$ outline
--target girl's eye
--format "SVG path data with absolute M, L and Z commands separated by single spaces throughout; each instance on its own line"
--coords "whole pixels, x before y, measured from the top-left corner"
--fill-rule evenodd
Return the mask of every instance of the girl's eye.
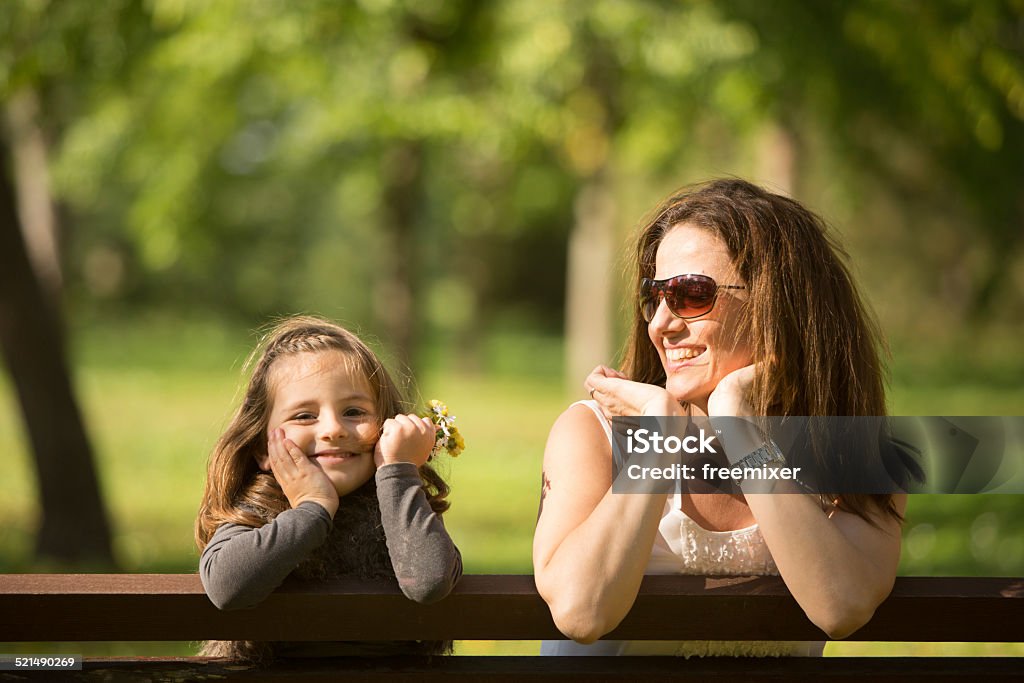
M 361 417 L 366 415 L 367 411 L 361 408 L 352 407 L 345 410 L 344 415 L 346 417 Z
M 303 412 L 295 415 L 292 419 L 298 421 L 305 421 L 312 420 L 317 417 L 311 413 L 307 412 Z

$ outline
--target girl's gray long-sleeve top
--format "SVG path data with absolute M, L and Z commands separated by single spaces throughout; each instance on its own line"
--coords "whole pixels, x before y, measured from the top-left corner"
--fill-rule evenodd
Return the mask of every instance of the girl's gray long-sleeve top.
M 271 522 L 258 528 L 228 523 L 219 527 L 203 551 L 200 560 L 200 576 L 208 597 L 219 609 L 236 609 L 254 606 L 266 598 L 304 560 L 326 540 L 334 522 L 325 508 L 311 501 L 281 513 Z M 399 586 L 408 598 L 421 603 L 435 602 L 448 595 L 462 574 L 461 554 L 446 531 L 441 517 L 429 507 L 416 466 L 410 463 L 395 463 L 380 467 L 375 474 L 377 496 L 388 550 Z

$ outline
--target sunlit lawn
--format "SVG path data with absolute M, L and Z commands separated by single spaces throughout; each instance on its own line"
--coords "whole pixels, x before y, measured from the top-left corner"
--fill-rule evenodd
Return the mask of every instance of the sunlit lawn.
M 197 560 L 191 530 L 203 485 L 205 458 L 230 414 L 250 337 L 213 327 L 151 324 L 141 331 L 93 330 L 78 333 L 77 382 L 93 441 L 115 533 L 115 551 L 121 570 L 136 572 L 194 572 Z M 420 380 L 422 398 L 439 398 L 450 404 L 468 443 L 466 453 L 442 467 L 452 487 L 452 507 L 445 521 L 463 552 L 467 573 L 529 573 L 531 534 L 536 515 L 541 454 L 548 427 L 572 397 L 562 390 L 560 375 L 540 370 L 552 366 L 553 346 L 531 374 L 529 358 L 519 362 L 524 372 L 471 375 L 432 372 Z M 1005 496 L 919 496 L 910 501 L 901 574 L 1024 576 L 1024 498 Z M 31 535 L 37 514 L 30 460 L 7 376 L 0 376 L 0 451 L 6 454 L 5 476 L 0 479 L 0 572 L 60 570 L 32 564 Z M 897 386 L 892 394 L 895 414 L 1024 414 L 1024 392 L 1012 385 L 993 388 L 986 385 L 930 386 Z M 964 653 L 957 646 L 841 643 L 829 645 L 828 654 L 894 653 L 941 654 Z M 536 642 L 461 644 L 463 653 L 536 653 Z M 967 645 L 967 653 L 1024 652 L 1019 646 Z

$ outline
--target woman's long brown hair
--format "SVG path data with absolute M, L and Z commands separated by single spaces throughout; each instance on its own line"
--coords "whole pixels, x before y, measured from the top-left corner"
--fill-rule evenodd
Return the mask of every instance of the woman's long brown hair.
M 259 470 L 255 456 L 265 453 L 269 413 L 272 402 L 270 379 L 271 368 L 277 359 L 295 354 L 336 350 L 347 355 L 350 363 L 365 377 L 374 394 L 376 413 L 381 421 L 405 411 L 401 394 L 391 377 L 372 351 L 353 333 L 326 320 L 309 316 L 295 316 L 282 321 L 265 335 L 246 363 L 252 370 L 243 399 L 226 430 L 215 446 L 208 460 L 206 485 L 195 526 L 195 539 L 201 552 L 217 528 L 227 522 L 258 528 L 290 506 L 274 476 Z M 429 464 L 419 468 L 424 490 L 433 511 L 441 513 L 447 510 L 449 487 Z
M 812 416 L 886 416 L 885 371 L 881 358 L 883 339 L 877 323 L 865 305 L 844 262 L 846 254 L 832 237 L 821 219 L 794 200 L 767 191 L 740 179 L 722 179 L 683 189 L 665 200 L 641 229 L 637 243 L 633 323 L 620 370 L 635 381 L 665 386 L 667 375 L 648 335 L 648 324 L 640 314 L 640 279 L 654 278 L 656 254 L 663 237 L 677 225 L 688 224 L 709 230 L 723 240 L 750 295 L 741 334 L 747 335 L 758 372 L 753 385 L 751 399 L 755 415 Z M 871 514 L 879 510 L 900 519 L 890 495 L 870 495 L 822 493 L 822 498 L 874 524 Z M 837 466 L 833 462 L 821 464 L 826 468 Z

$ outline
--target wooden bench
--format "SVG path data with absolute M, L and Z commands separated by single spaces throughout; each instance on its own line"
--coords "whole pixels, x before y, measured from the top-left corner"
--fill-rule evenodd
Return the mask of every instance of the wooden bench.
M 255 609 L 220 613 L 206 598 L 197 575 L 0 575 L 0 640 L 8 643 L 74 641 L 194 641 L 208 639 L 295 640 L 534 640 L 560 637 L 529 576 L 464 576 L 453 595 L 437 604 L 422 607 L 405 599 L 395 589 L 361 582 L 337 581 L 314 587 L 287 584 Z M 565 658 L 456 656 L 429 658 L 298 660 L 258 669 L 205 658 L 123 659 L 88 659 L 80 672 L 60 673 L 62 679 L 97 681 L 167 681 L 235 679 L 253 681 L 373 680 L 516 681 L 524 679 L 738 681 L 806 679 L 835 681 L 894 680 L 1024 680 L 1024 658 L 1001 657 L 779 658 L 569 657 Z M 807 620 L 778 577 L 734 578 L 646 576 L 633 610 L 609 638 L 645 640 L 823 640 L 822 633 Z M 873 620 L 849 639 L 869 641 L 986 642 L 1024 642 L 1024 578 L 899 578 L 892 596 L 879 608 Z M 51 672 L 0 672 L 0 680 L 55 680 Z

